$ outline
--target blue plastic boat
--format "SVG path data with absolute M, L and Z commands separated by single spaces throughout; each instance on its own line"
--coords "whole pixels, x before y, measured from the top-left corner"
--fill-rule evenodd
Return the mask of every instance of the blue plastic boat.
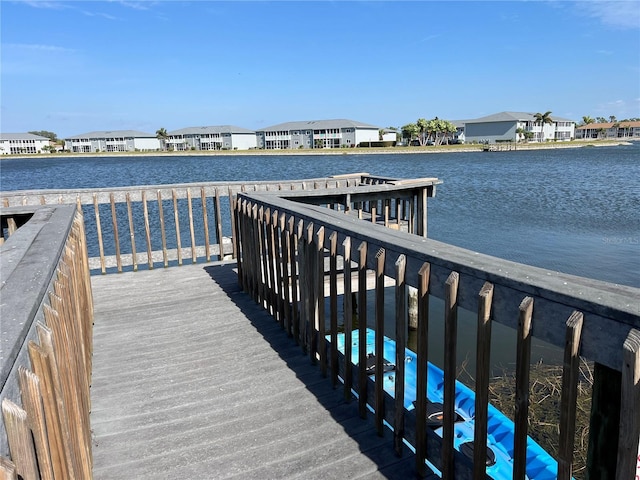
M 514 423 L 490 403 L 488 409 L 487 474 L 496 480 L 512 480 L 513 467 Z M 475 394 L 471 389 L 456 380 L 455 402 L 456 422 L 454 426 L 454 447 L 471 459 L 473 454 L 474 427 L 475 421 Z M 428 362 L 427 395 L 428 402 L 427 411 L 427 423 L 438 435 L 442 436 L 442 404 L 444 400 L 444 381 L 443 370 Z M 532 439 L 528 437 L 526 475 L 529 480 L 551 480 L 557 478 L 557 461 Z M 417 355 L 407 348 L 405 354 L 405 396 L 404 405 L 407 410 L 415 409 L 416 389 Z M 385 367 L 383 388 L 392 397 L 395 393 L 395 375 L 393 363 L 396 357 L 395 341 L 384 336 L 383 356 Z M 367 366 L 372 367 L 375 359 L 375 331 L 367 328 L 366 349 L 368 358 Z M 359 360 L 358 352 L 359 332 L 355 329 L 352 333 L 352 364 L 358 364 Z M 338 334 L 337 349 L 344 354 L 344 334 Z M 375 374 L 373 368 L 367 369 L 372 379 Z

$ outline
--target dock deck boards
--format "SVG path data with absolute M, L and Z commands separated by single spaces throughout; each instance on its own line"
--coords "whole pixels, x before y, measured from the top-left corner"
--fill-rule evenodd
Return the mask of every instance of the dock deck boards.
M 91 426 L 93 433 L 94 479 L 188 478 L 193 479 L 360 478 L 375 479 L 414 478 L 414 457 L 408 449 L 402 458 L 395 456 L 391 432 L 383 438 L 377 436 L 372 421 L 358 418 L 356 402 L 344 403 L 342 388 L 334 389 L 276 322 L 238 287 L 234 264 L 220 263 L 92 277 L 95 312 Z

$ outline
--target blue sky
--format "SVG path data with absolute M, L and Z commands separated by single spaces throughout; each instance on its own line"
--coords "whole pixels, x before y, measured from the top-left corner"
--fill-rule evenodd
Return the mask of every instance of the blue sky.
M 160 126 L 170 130 L 193 126 L 230 124 L 254 129 L 294 120 L 347 118 L 380 126 L 401 126 L 420 118 L 468 119 L 503 111 L 552 111 L 554 115 L 579 121 L 584 115 L 624 118 L 640 117 L 640 1 L 614 1 L 412 1 L 288 1 L 264 2 L 234 1 L 0 1 L 1 30 L 1 83 L 0 132 L 50 130 L 62 137 L 98 130 L 131 129 L 154 133 Z

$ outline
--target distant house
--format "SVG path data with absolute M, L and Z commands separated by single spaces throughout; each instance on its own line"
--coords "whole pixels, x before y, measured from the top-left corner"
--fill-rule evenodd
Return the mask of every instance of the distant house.
M 577 127 L 575 132 L 577 139 L 609 139 L 632 138 L 636 138 L 640 139 L 640 121 L 627 121 L 624 122 L 592 123 L 578 127 Z
M 34 154 L 41 153 L 49 149 L 50 139 L 46 137 L 41 136 L 28 133 L 0 133 L 0 155 L 19 154 Z
M 257 147 L 264 149 L 297 149 L 354 147 L 360 145 L 379 141 L 379 127 L 346 119 L 329 120 L 296 121 L 279 124 L 261 129 L 256 132 Z
M 70 137 L 64 139 L 66 149 L 78 153 L 115 152 L 155 151 L 160 149 L 160 142 L 155 134 L 148 133 L 131 130 L 118 130 L 114 131 L 96 131 Z
M 501 112 L 492 115 L 465 121 L 464 136 L 467 143 L 476 142 L 480 143 L 485 142 L 491 143 L 521 140 L 517 131 L 521 128 L 534 134 L 530 141 L 538 142 L 553 141 L 567 141 L 573 139 L 575 135 L 575 122 L 569 119 L 552 116 L 552 123 L 541 125 L 536 122 L 534 114 L 525 112 Z
M 222 126 L 214 126 L 190 127 L 168 132 L 168 136 L 167 145 L 168 149 L 176 151 L 193 150 L 205 151 L 214 150 L 246 150 L 256 148 L 256 133 L 254 131 L 231 125 L 226 125 Z

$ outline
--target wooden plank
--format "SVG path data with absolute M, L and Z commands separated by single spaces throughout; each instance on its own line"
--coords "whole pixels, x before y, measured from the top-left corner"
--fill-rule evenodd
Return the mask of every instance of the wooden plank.
M 37 462 L 30 431 L 26 412 L 16 404 L 7 398 L 3 398 L 1 407 L 11 456 L 16 468 L 16 472 L 21 478 L 28 479 L 39 479 Z
M 178 256 L 178 265 L 183 265 L 182 256 L 182 252 L 180 231 L 179 214 L 177 193 L 175 189 L 172 189 L 172 194 L 174 217 L 175 229 L 177 250 Z
M 459 275 L 455 271 L 450 273 L 445 285 L 445 326 L 444 351 L 443 424 L 442 475 L 445 480 L 454 479 L 454 426 L 455 384 L 457 367 L 456 363 L 457 343 L 457 312 L 458 306 L 457 299 L 458 295 Z
M 0 456 L 0 480 L 17 480 L 17 476 L 15 464 L 8 459 L 4 458 L 5 457 Z
M 145 233 L 147 249 L 147 255 L 148 267 L 150 270 L 153 269 L 153 263 L 152 248 L 150 226 L 147 200 L 145 191 L 143 191 L 142 195 L 143 215 L 144 219 Z M 163 247 L 164 250 L 164 244 Z
M 191 245 L 192 263 L 196 263 L 196 253 L 194 220 L 192 204 L 192 200 L 191 189 L 187 187 L 187 198 L 188 210 L 189 226 Z M 222 248 L 220 251 L 222 252 Z
M 202 209 L 203 225 L 203 229 L 205 244 L 205 257 L 207 262 L 209 262 L 211 257 L 210 252 L 210 247 L 209 230 L 207 210 L 207 199 L 204 187 L 201 187 L 201 201 Z M 231 217 L 234 218 L 234 212 L 232 211 Z M 241 273 L 239 271 L 239 277 L 241 277 Z M 237 264 L 240 266 L 240 263 Z
M 385 321 L 384 308 L 384 303 L 385 280 L 384 275 L 385 249 L 381 248 L 376 252 L 375 279 L 375 353 L 375 423 L 377 432 L 379 436 L 383 436 L 384 428 L 383 422 L 385 415 L 385 411 L 383 381 L 384 371 L 383 372 L 384 352 L 384 325 Z M 360 336 L 359 345 L 366 345 L 366 335 Z M 366 364 L 361 355 L 360 360 L 361 366 Z M 359 372 L 362 374 L 362 367 Z
M 516 368 L 516 390 L 514 428 L 514 480 L 524 480 L 526 472 L 526 459 L 528 428 L 529 384 L 531 341 L 531 331 L 534 299 L 530 297 L 525 297 L 520 306 L 517 339 Z
M 622 385 L 620 415 L 620 429 L 616 470 L 616 480 L 631 478 L 638 473 L 636 467 L 640 461 L 640 450 L 639 446 L 640 432 L 640 330 L 632 329 L 623 345 Z
M 416 386 L 417 397 L 416 402 L 416 471 L 420 476 L 424 477 L 428 472 L 425 462 L 427 455 L 427 428 L 426 424 L 427 418 L 427 400 L 426 396 L 428 375 L 428 370 L 427 366 L 428 358 L 428 340 L 429 336 L 428 332 L 429 322 L 429 292 L 430 264 L 425 262 L 418 272 L 418 314 L 417 349 Z M 424 395 L 419 392 L 424 392 Z
M 344 314 L 343 318 L 345 342 L 344 355 L 344 393 L 345 401 L 351 401 L 352 397 L 353 376 L 352 373 L 352 340 L 353 320 L 352 287 L 352 271 L 351 248 L 351 238 L 347 236 L 343 242 L 343 304 Z
M 118 226 L 116 210 L 115 201 L 113 193 L 110 196 L 110 201 L 113 231 L 115 252 L 118 272 L 122 272 L 122 264 L 120 256 L 120 244 L 118 230 Z
M 39 379 L 34 373 L 20 365 L 18 372 L 21 396 L 23 406 L 28 418 L 28 422 L 33 435 L 39 473 L 42 480 L 54 480 L 52 460 L 47 434 L 46 420 L 44 411 Z
M 330 360 L 331 380 L 333 388 L 336 388 L 338 384 L 338 373 L 339 369 L 338 362 L 337 337 L 338 329 L 338 300 L 337 277 L 337 241 L 338 237 L 337 232 L 332 232 L 329 237 L 329 286 L 330 308 L 330 336 L 331 340 L 330 351 Z
M 288 274 L 283 272 L 283 258 L 282 231 L 280 228 L 280 215 L 276 210 L 272 215 L 272 227 L 274 235 L 274 265 L 276 276 L 276 283 L 277 287 L 276 294 L 276 303 L 277 317 L 280 324 L 283 329 L 285 328 L 285 313 L 284 315 L 285 305 L 284 282 L 283 277 Z M 282 224 L 284 224 L 284 213 L 282 216 Z
M 238 227 L 236 223 L 236 219 L 232 214 L 231 219 L 232 238 L 233 250 L 233 258 L 238 258 L 237 245 Z M 233 206 L 237 204 L 237 197 L 233 195 L 231 187 L 230 186 L 228 190 L 229 206 Z
M 357 309 L 358 315 L 359 343 L 358 366 L 358 377 L 359 383 L 358 387 L 359 401 L 359 413 L 361 418 L 366 418 L 367 414 L 367 404 L 366 406 L 367 392 L 366 357 L 366 342 L 362 339 L 366 339 L 367 319 L 367 292 L 366 288 L 367 276 L 367 243 L 362 241 L 358 247 L 359 258 L 358 267 L 358 305 Z
M 320 227 L 317 232 L 314 240 L 316 248 L 316 273 L 317 277 L 315 286 L 316 306 L 317 315 L 316 316 L 316 338 L 314 343 L 317 349 L 320 365 L 320 370 L 323 377 L 327 377 L 327 357 L 325 333 L 325 309 L 324 280 L 324 249 L 325 231 L 324 227 Z
M 487 431 L 490 375 L 491 365 L 490 361 L 491 345 L 491 306 L 493 298 L 493 285 L 486 281 L 478 295 L 476 356 L 475 412 L 474 432 L 473 465 L 475 478 L 485 478 L 486 474 Z
M 274 233 L 273 218 L 271 213 L 271 209 L 267 208 L 264 213 L 264 232 L 266 240 L 265 263 L 265 273 L 268 287 L 267 294 L 267 301 L 268 309 L 272 316 L 277 319 L 277 307 L 276 303 L 277 293 L 276 276 L 274 266 L 275 259 L 274 240 Z
M 97 233 L 98 244 L 101 268 L 101 273 L 104 274 L 106 273 L 106 269 L 104 261 L 104 249 L 102 233 L 100 218 L 99 205 L 97 199 L 97 194 L 94 194 L 94 206 L 95 218 Z
M 135 237 L 134 221 L 133 218 L 130 195 L 127 191 L 126 197 L 127 211 L 129 225 L 130 239 L 132 255 L 133 270 L 136 271 L 138 270 Z
M 299 322 L 298 291 L 298 274 L 296 253 L 297 239 L 294 227 L 295 220 L 293 216 L 290 216 L 287 222 L 287 234 L 289 249 L 290 271 L 291 301 L 291 322 L 288 333 L 296 339 L 298 343 L 299 331 Z
M 160 189 L 157 192 L 157 199 L 159 218 L 159 222 L 161 234 L 163 260 L 164 268 L 168 267 L 167 244 L 166 235 L 164 214 L 163 209 L 163 204 L 162 195 Z M 150 239 L 147 235 L 147 247 L 149 253 L 151 246 Z M 146 212 L 146 196 L 143 191 L 143 203 Z M 147 228 L 148 220 L 145 223 L 145 228 Z
M 406 256 L 400 255 L 396 262 L 396 269 L 395 273 L 396 277 L 395 299 L 396 319 L 396 354 L 395 393 L 394 446 L 396 452 L 400 457 L 403 451 L 404 435 L 405 431 L 404 404 L 405 393 L 404 389 L 405 383 L 405 349 L 407 345 L 407 322 L 406 318 L 407 314 L 406 299 L 407 294 L 406 283 Z
M 219 260 L 223 260 L 224 256 L 222 247 L 223 245 L 222 215 L 221 211 L 220 200 L 220 192 L 216 187 L 215 192 L 215 212 L 216 230 L 216 234 L 220 250 Z
M 291 313 L 292 309 L 291 300 L 291 287 L 290 266 L 291 262 L 290 251 L 290 237 L 287 229 L 286 216 L 285 214 L 281 214 L 279 219 L 281 258 L 281 268 L 283 299 L 282 311 L 283 319 L 283 326 L 289 335 L 291 335 Z
M 305 296 L 307 303 L 307 309 L 305 326 L 306 328 L 306 343 L 310 360 L 313 365 L 317 362 L 316 356 L 317 352 L 316 335 L 317 337 L 316 323 L 318 319 L 317 312 L 317 304 L 318 300 L 316 284 L 317 282 L 317 275 L 316 271 L 317 265 L 317 260 L 314 230 L 315 228 L 313 223 L 308 223 L 305 233 L 305 244 L 307 260 L 307 269 L 305 276 L 307 283 L 305 290 Z M 318 188 L 316 184 L 313 188 Z
M 580 363 L 579 350 L 583 321 L 582 313 L 575 311 L 567 321 L 567 329 L 566 346 L 564 352 L 560 414 L 558 458 L 558 480 L 570 480 L 572 476 L 572 470 L 576 417 L 576 407 L 579 378 L 579 367 Z

